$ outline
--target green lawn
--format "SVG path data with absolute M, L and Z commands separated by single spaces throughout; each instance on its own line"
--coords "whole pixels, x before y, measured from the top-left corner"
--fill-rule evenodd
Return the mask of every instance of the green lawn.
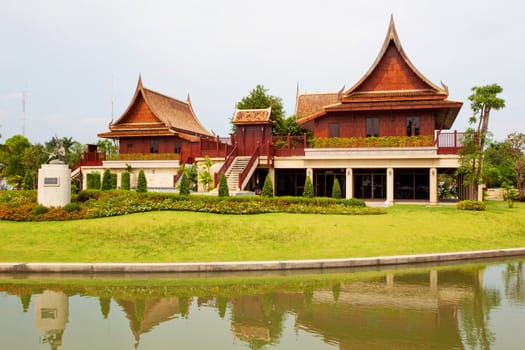
M 388 209 L 386 215 L 340 215 L 292 214 L 226 215 L 168 211 L 144 213 L 99 219 L 59 222 L 14 222 L 0 221 L 0 261 L 7 262 L 174 262 L 207 261 L 271 260 L 357 257 L 521 247 L 525 246 L 525 203 L 517 203 L 515 208 L 507 208 L 505 202 L 490 202 L 486 212 L 457 211 L 453 206 L 432 207 L 409 205 L 399 205 Z

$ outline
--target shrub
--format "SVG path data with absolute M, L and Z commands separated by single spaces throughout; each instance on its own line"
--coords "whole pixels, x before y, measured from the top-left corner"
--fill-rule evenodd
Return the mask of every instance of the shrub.
M 121 189 L 124 190 L 130 190 L 130 172 L 128 171 L 126 171 L 122 173 L 121 178 Z
M 269 174 L 268 174 L 265 179 L 262 191 L 262 196 L 265 197 L 273 197 L 273 184 Z
M 69 213 L 77 211 L 80 211 L 80 205 L 77 203 L 71 202 L 73 203 L 69 203 L 64 206 L 64 210 Z
M 221 197 L 228 197 L 229 195 L 229 191 L 226 177 L 224 173 L 221 173 L 218 190 L 218 196 Z
M 34 181 L 30 171 L 26 171 L 23 181 L 22 188 L 24 190 L 33 190 L 34 188 Z
M 486 210 L 486 204 L 483 202 L 479 201 L 467 200 L 463 200 L 465 201 L 461 201 L 456 204 L 456 208 L 459 210 L 482 211 Z
M 91 190 L 87 189 L 89 190 L 84 190 L 79 193 L 77 199 L 80 202 L 85 202 L 91 199 L 95 199 L 96 200 L 100 197 L 101 193 L 100 190 Z
M 110 174 L 111 182 L 111 189 L 117 189 L 117 175 L 116 173 L 112 173 Z
M 139 172 L 138 176 L 138 180 L 136 190 L 139 193 L 146 193 L 147 191 L 147 182 L 144 170 L 141 169 Z
M 41 215 L 47 213 L 49 209 L 48 208 L 44 206 L 39 204 L 40 205 L 36 205 L 32 210 L 33 215 L 36 216 Z
M 92 172 L 94 173 L 88 173 L 87 176 L 87 189 L 90 190 L 100 190 L 101 186 L 101 182 L 100 173 L 96 172 Z
M 341 189 L 339 182 L 337 178 L 335 178 L 333 183 L 332 192 L 332 198 L 340 199 L 342 198 L 342 194 Z
M 308 176 L 307 175 L 304 186 L 303 196 L 309 198 L 313 198 L 314 196 L 314 188 L 310 177 Z
M 190 193 L 190 188 L 189 179 L 186 173 L 187 172 L 183 172 L 179 186 L 179 194 L 184 196 L 188 196 Z
M 105 169 L 105 170 L 102 177 L 101 191 L 107 191 L 112 189 L 111 178 L 111 174 L 109 169 Z

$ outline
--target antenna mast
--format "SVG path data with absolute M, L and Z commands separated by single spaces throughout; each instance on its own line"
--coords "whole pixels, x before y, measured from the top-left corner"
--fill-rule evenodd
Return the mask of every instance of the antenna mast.
M 25 137 L 26 127 L 26 108 L 28 97 L 27 93 L 28 92 L 24 91 L 22 93 L 22 109 L 23 113 L 22 118 L 22 135 L 24 135 Z

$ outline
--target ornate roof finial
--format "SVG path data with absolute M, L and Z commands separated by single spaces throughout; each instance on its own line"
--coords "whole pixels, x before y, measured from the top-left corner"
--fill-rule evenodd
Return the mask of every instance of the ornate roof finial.
M 142 86 L 142 81 L 141 74 L 139 71 L 139 75 L 138 84 L 140 86 Z

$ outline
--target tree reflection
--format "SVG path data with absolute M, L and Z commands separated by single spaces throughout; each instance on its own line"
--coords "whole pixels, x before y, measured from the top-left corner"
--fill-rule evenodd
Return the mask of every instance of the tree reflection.
M 495 334 L 489 329 L 488 325 L 491 310 L 501 304 L 501 296 L 499 290 L 490 288 L 483 288 L 483 273 L 484 269 L 480 269 L 473 282 L 472 289 L 473 294 L 471 298 L 466 298 L 461 301 L 460 306 L 461 318 L 466 344 L 471 349 L 477 349 L 488 350 L 495 341 Z
M 523 272 L 523 260 L 518 262 L 508 263 L 503 273 L 505 294 L 510 301 L 519 304 L 525 304 L 525 286 Z

